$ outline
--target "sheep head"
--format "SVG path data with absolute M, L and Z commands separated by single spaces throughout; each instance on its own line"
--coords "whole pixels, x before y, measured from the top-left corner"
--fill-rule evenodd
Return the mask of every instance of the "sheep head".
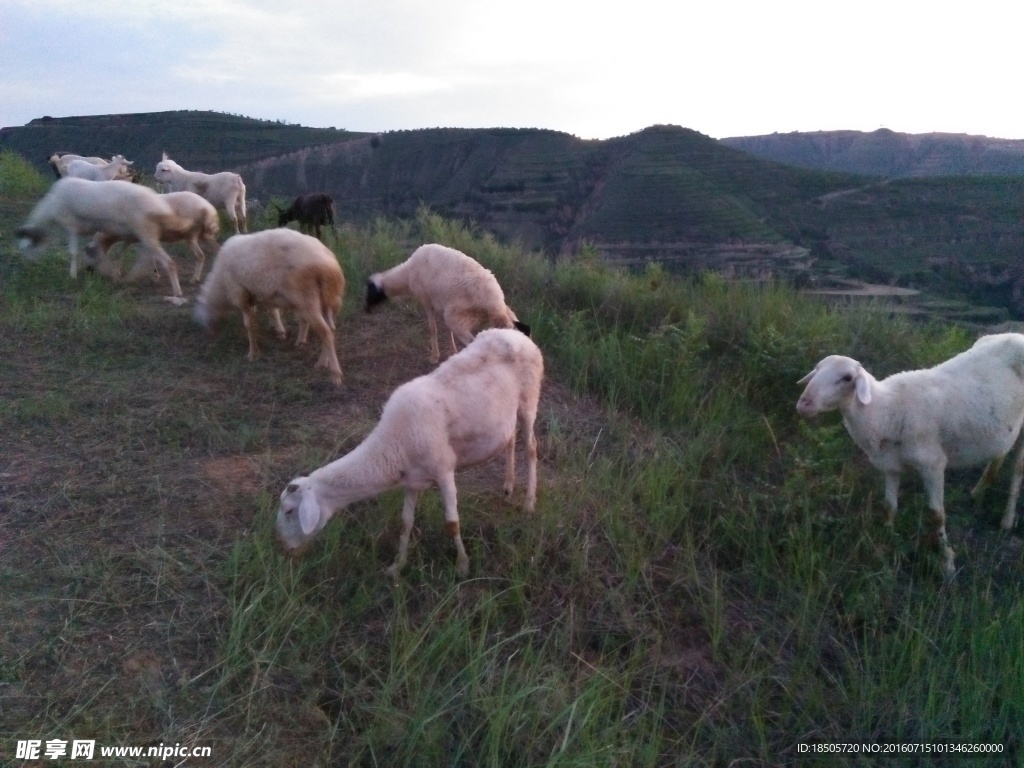
M 293 479 L 281 494 L 281 501 L 276 520 L 276 533 L 284 549 L 290 554 L 299 554 L 316 534 L 323 528 L 330 516 L 323 513 L 310 479 L 306 476 Z
M 374 274 L 366 281 L 366 288 L 365 311 L 370 312 L 374 306 L 387 300 L 388 298 L 380 284 L 380 274 Z
M 293 208 L 281 209 L 275 202 L 274 206 L 277 210 L 278 214 L 278 227 L 283 227 L 294 220 Z
M 800 415 L 809 418 L 828 411 L 835 410 L 855 396 L 861 404 L 868 404 L 871 400 L 870 374 L 855 359 L 837 355 L 833 355 L 825 358 L 818 363 L 813 370 L 801 379 L 797 384 L 807 384 L 797 403 L 797 410 Z
M 17 229 L 15 234 L 18 239 L 19 248 L 24 255 L 28 256 L 32 254 L 42 245 L 46 238 L 46 232 L 42 229 L 36 227 L 24 226 Z

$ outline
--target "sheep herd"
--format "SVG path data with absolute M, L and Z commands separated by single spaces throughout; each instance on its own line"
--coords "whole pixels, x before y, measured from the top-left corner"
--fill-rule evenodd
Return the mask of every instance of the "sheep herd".
M 451 357 L 430 373 L 400 386 L 386 402 L 379 424 L 361 444 L 343 458 L 289 483 L 282 494 L 275 528 L 285 551 L 296 552 L 309 542 L 342 507 L 394 487 L 406 489 L 398 556 L 388 571 L 395 576 L 405 562 L 417 500 L 424 489 L 437 485 L 444 501 L 446 528 L 457 549 L 457 573 L 468 575 L 469 561 L 461 537 L 456 498 L 455 471 L 506 453 L 505 494 L 513 493 L 517 426 L 522 431 L 527 459 L 526 511 L 534 509 L 537 483 L 537 444 L 534 429 L 543 375 L 543 358 L 525 326 L 509 308 L 495 276 L 469 256 L 443 245 L 429 244 L 418 248 L 405 262 L 367 280 L 366 311 L 388 298 L 411 296 L 421 304 L 428 318 L 431 362 L 439 362 L 436 315 L 443 317 L 451 339 Z M 132 274 L 156 267 L 170 282 L 173 303 L 185 304 L 173 260 L 161 244 L 185 240 L 196 259 L 195 281 L 200 282 L 207 253 L 215 257 L 196 299 L 194 318 L 209 331 L 234 310 L 241 313 L 249 342 L 249 360 L 259 355 L 256 337 L 256 308 L 267 309 L 279 337 L 286 337 L 281 311 L 293 312 L 299 323 L 297 345 L 305 344 L 311 330 L 322 346 L 316 366 L 326 368 L 334 385 L 344 382 L 334 338 L 346 284 L 338 258 L 319 238 L 321 225 L 335 226 L 333 200 L 323 193 L 300 197 L 286 210 L 279 209 L 279 228 L 246 234 L 245 186 L 239 174 L 188 172 L 164 154 L 153 175 L 165 193 L 115 177 L 132 164 L 119 155 L 110 160 L 54 155 L 50 161 L 59 177 L 16 233 L 23 253 L 33 257 L 52 231 L 62 231 L 68 239 L 73 280 L 81 264 L 112 274 L 106 255 L 114 242 L 138 243 L 140 252 Z M 225 211 L 237 233 L 218 244 L 218 208 Z M 316 237 L 283 227 L 291 220 L 312 228 Z M 95 170 L 82 176 L 72 172 L 86 166 Z M 83 250 L 80 239 L 92 237 Z
M 444 318 L 452 355 L 428 374 L 401 385 L 388 399 L 376 428 L 349 454 L 287 484 L 281 495 L 275 531 L 288 553 L 301 551 L 342 507 L 398 486 L 406 489 L 398 553 L 388 572 L 395 576 L 405 563 L 418 497 L 428 487 L 440 488 L 447 530 L 455 545 L 457 574 L 467 576 L 470 563 L 461 538 L 454 471 L 506 454 L 505 494 L 513 493 L 517 427 L 522 432 L 527 456 L 526 512 L 534 511 L 537 485 L 537 443 L 534 431 L 544 367 L 542 354 L 508 304 L 495 276 L 471 257 L 441 244 L 427 244 L 416 249 L 406 261 L 366 280 L 366 312 L 389 298 L 412 297 L 421 305 L 428 319 L 430 362 L 440 362 L 436 316 Z M 320 242 L 320 226 L 335 224 L 333 200 L 323 193 L 299 197 L 289 209 L 278 209 L 280 227 L 295 219 L 316 236 L 281 228 L 247 234 L 245 184 L 236 172 L 208 174 L 185 170 L 164 153 L 154 175 L 164 194 L 130 181 L 132 161 L 56 154 L 49 159 L 58 179 L 17 231 L 21 250 L 30 258 L 53 230 L 63 230 L 67 238 L 73 280 L 81 264 L 111 273 L 106 253 L 115 242 L 138 243 L 140 253 L 132 274 L 155 267 L 169 279 L 173 303 L 184 303 L 175 265 L 160 243 L 186 241 L 197 261 L 193 281 L 200 282 L 207 252 L 215 258 L 196 300 L 195 319 L 209 330 L 234 309 L 242 314 L 252 360 L 258 356 L 255 329 L 257 306 L 268 310 L 279 337 L 286 337 L 281 310 L 293 312 L 300 323 L 296 344 L 305 344 L 311 329 L 322 345 L 316 366 L 326 368 L 333 384 L 344 381 L 334 337 L 346 281 L 334 252 Z M 838 409 L 853 440 L 884 475 L 889 526 L 894 520 L 902 471 L 914 468 L 922 478 L 946 577 L 956 575 L 955 557 L 945 531 L 944 476 L 946 468 L 986 466 L 972 495 L 980 496 L 1015 445 L 1010 493 L 1001 528 L 1012 531 L 1024 468 L 1024 334 L 1006 333 L 982 337 L 970 349 L 933 368 L 899 373 L 878 381 L 858 361 L 835 354 L 823 359 L 798 383 L 807 385 L 797 402 L 797 413 L 807 418 Z M 236 233 L 219 246 L 218 207 L 230 218 Z M 92 237 L 83 250 L 81 238 Z

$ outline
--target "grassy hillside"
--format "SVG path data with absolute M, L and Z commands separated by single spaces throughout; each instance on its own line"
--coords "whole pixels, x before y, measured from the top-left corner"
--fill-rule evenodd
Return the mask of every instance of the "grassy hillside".
M 299 148 L 334 142 L 360 135 L 333 129 L 312 128 L 207 111 L 170 111 L 137 114 L 35 119 L 24 126 L 0 128 L 0 150 L 16 151 L 48 175 L 47 159 L 56 151 L 107 157 L 120 153 L 135 163 L 136 169 L 150 174 L 164 151 L 188 169 L 212 172 L 231 169 L 254 160 L 286 153 Z
M 363 226 L 378 216 L 412 218 L 422 204 L 445 217 L 482 228 L 502 240 L 561 259 L 596 250 L 606 261 L 639 269 L 654 262 L 677 274 L 694 275 L 709 269 L 736 276 L 842 288 L 847 280 L 864 280 L 924 291 L 923 307 L 959 302 L 966 314 L 989 318 L 1024 317 L 1024 276 L 1018 264 L 1024 238 L 1019 222 L 1024 196 L 1024 177 L 970 176 L 882 181 L 872 177 L 805 169 L 763 160 L 678 126 L 657 126 L 609 141 L 585 141 L 560 132 L 523 129 L 436 129 L 361 135 L 328 129 L 313 129 L 210 113 L 172 112 L 154 114 L 35 120 L 27 126 L 0 131 L 0 146 L 13 147 L 40 167 L 54 147 L 99 152 L 125 151 L 143 170 L 151 169 L 164 148 L 188 167 L 206 170 L 235 167 L 245 176 L 250 198 L 286 200 L 299 193 L 323 189 L 334 196 L 341 219 Z M 821 153 L 903 152 L 906 137 L 885 134 L 859 145 L 844 134 L 812 143 Z
M 261 360 L 246 362 L 244 332 L 237 318 L 210 339 L 197 332 L 186 308 L 161 302 L 162 284 L 116 285 L 91 274 L 72 284 L 60 244 L 37 264 L 20 260 L 9 234 L 47 184 L 8 154 L 0 164 L 0 587 L 0 756 L 10 760 L 17 739 L 95 739 L 99 746 L 176 744 L 212 748 L 203 765 L 703 766 L 794 763 L 806 743 L 998 745 L 997 764 L 1021 764 L 1024 717 L 1024 601 L 1020 538 L 998 533 L 1006 477 L 975 511 L 967 494 L 978 473 L 954 473 L 947 484 L 948 529 L 961 569 L 954 584 L 943 582 L 934 553 L 916 546 L 927 531 L 919 482 L 907 481 L 895 530 L 882 525 L 881 478 L 853 446 L 835 414 L 811 425 L 796 418 L 797 379 L 827 352 L 854 354 L 878 376 L 944 359 L 972 342 L 966 331 L 865 311 L 837 312 L 778 285 L 756 287 L 709 277 L 680 283 L 656 267 L 630 277 L 587 260 L 558 265 L 432 214 L 344 227 L 335 246 L 350 285 L 337 336 L 347 385 L 336 391 L 312 365 L 317 353 L 266 337 Z M 369 316 L 358 306 L 363 279 L 427 240 L 462 248 L 495 271 L 517 313 L 532 324 L 547 370 L 538 424 L 541 458 L 538 510 L 530 517 L 502 498 L 500 461 L 459 474 L 459 502 L 472 576 L 458 583 L 437 493 L 424 493 L 408 567 L 395 584 L 381 572 L 395 555 L 402 493 L 390 492 L 341 512 L 302 560 L 282 557 L 271 532 L 278 495 L 288 480 L 350 450 L 368 433 L 393 388 L 428 369 L 425 322 L 417 309 L 399 303 Z M 981 764 L 940 754 L 927 765 Z

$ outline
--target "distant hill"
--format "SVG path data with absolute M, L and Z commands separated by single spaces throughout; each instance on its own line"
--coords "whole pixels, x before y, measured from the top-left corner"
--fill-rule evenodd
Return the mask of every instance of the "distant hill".
M 16 149 L 49 173 L 45 159 L 55 148 L 99 155 L 121 152 L 150 172 L 164 149 L 188 168 L 207 171 L 230 169 L 243 173 L 250 196 L 265 203 L 320 189 L 333 195 L 341 219 L 363 222 L 376 216 L 411 217 L 421 205 L 555 257 L 570 257 L 587 245 L 612 262 L 632 266 L 655 262 L 681 274 L 713 269 L 734 276 L 783 279 L 825 287 L 854 277 L 1008 309 L 1024 318 L 1024 173 L 1015 176 L 974 173 L 953 177 L 886 178 L 765 161 L 722 142 L 678 126 L 653 126 L 628 136 L 589 142 L 561 132 L 531 129 L 438 129 L 359 134 L 333 129 L 315 129 L 206 112 L 167 112 L 150 114 L 34 120 L 26 126 L 0 130 L 0 149 Z M 877 143 L 859 142 L 866 134 L 814 134 L 802 144 L 826 157 L 874 156 L 877 171 L 884 155 L 894 162 L 913 146 L 922 154 L 923 138 L 909 144 L 892 132 L 874 132 Z M 998 146 L 965 151 L 965 156 L 995 156 Z M 1014 155 L 1008 142 L 1003 154 Z
M 333 129 L 311 128 L 208 111 L 169 111 L 151 113 L 34 119 L 24 126 L 0 128 L 0 148 L 16 151 L 48 174 L 47 159 L 56 151 L 107 157 L 120 153 L 134 162 L 136 169 L 151 174 L 164 151 L 186 168 L 206 172 L 227 170 L 251 161 L 284 153 L 298 148 L 333 142 L 341 138 L 364 135 Z
M 903 134 L 880 128 L 873 132 L 843 131 L 801 132 L 721 139 L 724 145 L 747 152 L 759 158 L 806 168 L 899 178 L 906 177 L 978 175 L 1024 175 L 1024 140 L 998 139 L 972 135 L 935 133 L 923 134 Z
M 260 193 L 291 194 L 318 189 L 331 192 L 342 215 L 357 219 L 380 214 L 409 216 L 423 203 L 445 215 L 472 221 L 504 237 L 521 239 L 528 245 L 557 253 L 573 251 L 582 241 L 596 244 L 606 255 L 626 259 L 691 257 L 712 243 L 755 243 L 789 251 L 788 234 L 766 219 L 765 213 L 783 200 L 785 205 L 863 183 L 857 177 L 809 172 L 760 162 L 694 131 L 674 126 L 655 126 L 625 137 L 604 141 L 585 141 L 560 132 L 525 129 L 440 129 L 394 132 L 344 141 L 255 162 L 241 168 L 251 188 Z

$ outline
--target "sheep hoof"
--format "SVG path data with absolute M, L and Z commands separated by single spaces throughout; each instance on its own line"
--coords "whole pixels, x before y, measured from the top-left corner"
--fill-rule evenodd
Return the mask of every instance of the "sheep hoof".
M 461 561 L 457 563 L 456 570 L 456 574 L 458 578 L 463 579 L 467 578 L 469 574 L 469 564 L 468 559 L 463 562 Z
M 188 298 L 183 296 L 165 296 L 163 300 L 176 306 L 182 306 L 188 303 Z

